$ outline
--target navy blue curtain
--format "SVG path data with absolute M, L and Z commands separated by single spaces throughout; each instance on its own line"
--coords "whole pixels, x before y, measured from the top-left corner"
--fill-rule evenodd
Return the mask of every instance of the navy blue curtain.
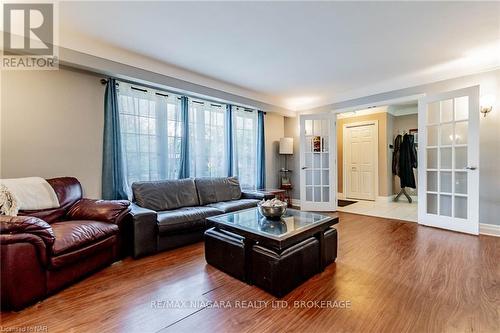
M 127 195 L 123 162 L 121 140 L 119 116 L 117 91 L 116 90 L 116 81 L 110 78 L 107 82 L 104 101 L 104 124 L 103 147 L 102 187 L 102 199 L 126 199 Z
M 232 178 L 233 174 L 233 128 L 232 105 L 227 105 L 226 120 L 226 164 L 228 169 L 227 176 Z
M 181 148 L 179 176 L 180 179 L 185 178 L 189 178 L 190 169 L 189 164 L 189 124 L 188 119 L 189 109 L 188 98 L 184 95 L 181 99 L 181 119 L 182 125 Z
M 265 188 L 266 179 L 265 178 L 265 140 L 264 125 L 264 121 L 265 113 L 262 111 L 258 111 L 257 135 L 257 178 L 256 185 L 257 189 Z

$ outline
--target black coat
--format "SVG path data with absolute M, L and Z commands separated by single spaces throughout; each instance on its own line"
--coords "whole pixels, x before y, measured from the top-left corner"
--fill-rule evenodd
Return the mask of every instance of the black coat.
M 408 187 L 412 188 L 416 188 L 416 184 L 414 175 L 413 168 L 417 168 L 418 164 L 417 159 L 417 153 L 414 142 L 414 136 L 409 134 L 404 134 L 402 142 L 400 147 L 399 156 L 399 173 L 401 188 Z
M 394 147 L 392 161 L 392 173 L 399 176 L 399 168 L 400 150 L 402 141 L 402 137 L 401 135 L 397 135 L 394 142 Z

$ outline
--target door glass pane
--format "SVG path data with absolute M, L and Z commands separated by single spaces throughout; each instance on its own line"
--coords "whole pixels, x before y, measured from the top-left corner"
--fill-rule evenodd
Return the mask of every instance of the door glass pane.
M 313 173 L 313 179 L 314 185 L 321 185 L 321 175 L 319 170 L 314 170 Z
M 455 98 L 455 120 L 463 120 L 468 119 L 468 106 L 469 108 L 468 102 L 469 104 L 468 96 L 464 96 L 464 97 Z
M 441 125 L 441 145 L 451 145 L 453 141 L 453 124 L 444 124 L 446 125 Z
M 437 195 L 435 194 L 427 194 L 427 213 L 432 214 L 437 214 Z
M 467 165 L 467 147 L 456 147 L 455 150 L 455 169 L 464 169 Z
M 323 136 L 322 139 L 322 151 L 324 152 L 328 152 L 329 150 L 328 140 L 328 136 Z
M 467 194 L 467 172 L 455 172 L 455 193 L 462 194 Z
M 321 160 L 320 160 L 321 158 L 320 153 L 313 153 L 313 168 L 321 168 L 321 163 L 320 165 Z
M 453 100 L 451 99 L 449 100 L 441 101 L 441 122 L 448 122 L 453 120 Z
M 323 170 L 322 173 L 322 181 L 323 185 L 329 185 L 329 171 L 327 170 Z
M 329 168 L 329 154 L 327 153 L 323 154 L 322 155 L 322 168 Z
M 451 193 L 452 193 L 452 173 L 450 172 L 440 172 L 440 192 Z
M 305 171 L 306 175 L 306 185 L 312 185 L 312 170 L 307 170 Z
M 321 189 L 323 189 L 319 186 L 315 186 L 314 189 L 314 201 L 316 202 L 320 202 L 322 201 L 321 194 Z
M 467 207 L 468 203 L 466 197 L 463 197 L 455 196 L 454 199 L 455 200 L 454 205 L 454 216 L 457 218 L 461 218 L 466 219 L 467 217 Z
M 305 140 L 305 152 L 311 152 L 312 150 L 312 138 L 314 137 L 306 137 Z
M 437 148 L 428 148 L 427 151 L 427 168 L 430 169 L 437 169 L 438 167 Z
M 330 201 L 329 196 L 329 192 L 330 188 L 328 187 L 323 187 L 323 202 L 328 202 Z
M 445 216 L 452 216 L 452 196 L 450 195 L 442 195 L 441 193 L 440 198 L 440 215 Z
M 311 120 L 305 120 L 305 135 L 308 136 L 312 136 L 313 134 L 313 121 Z
M 309 168 L 312 168 L 312 153 L 305 153 L 305 166 Z
M 435 171 L 427 171 L 427 190 L 433 192 L 437 192 L 438 190 L 438 185 L 437 187 L 438 182 L 437 177 L 437 172 Z
M 439 123 L 440 111 L 440 102 L 438 101 L 436 102 L 431 103 L 428 105 L 427 120 L 427 124 L 435 124 Z
M 313 201 L 312 194 L 312 188 L 311 186 L 307 186 L 306 189 L 306 201 Z
M 440 156 L 440 169 L 451 169 L 452 167 L 452 148 L 441 148 L 440 151 L 441 155 Z
M 467 144 L 467 139 L 468 123 L 469 122 L 465 121 L 463 122 L 459 122 L 455 123 L 455 144 Z
M 322 134 L 322 121 L 320 120 L 314 120 L 314 135 L 317 136 L 321 136 Z
M 430 126 L 428 127 L 427 136 L 427 145 L 430 146 L 437 146 L 438 144 L 438 126 Z

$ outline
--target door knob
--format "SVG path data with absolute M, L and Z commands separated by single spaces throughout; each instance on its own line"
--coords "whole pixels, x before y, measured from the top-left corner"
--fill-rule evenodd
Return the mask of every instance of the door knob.
M 470 170 L 475 170 L 478 168 L 476 167 L 471 167 L 467 166 L 466 168 L 465 166 L 465 169 Z

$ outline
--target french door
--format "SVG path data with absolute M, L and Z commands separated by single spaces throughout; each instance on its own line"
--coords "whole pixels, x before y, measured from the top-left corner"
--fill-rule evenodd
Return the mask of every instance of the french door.
M 473 234 L 479 234 L 479 132 L 479 86 L 469 88 L 432 95 L 425 96 L 419 100 L 419 146 L 418 150 L 419 164 L 419 172 L 418 195 L 419 199 L 418 220 L 420 224 Z
M 334 211 L 337 207 L 336 195 L 337 191 L 336 180 L 337 175 L 336 168 L 336 138 L 335 115 L 328 113 L 323 114 L 305 115 L 300 115 L 300 163 L 301 167 L 300 174 L 300 197 L 302 210 L 321 211 Z

